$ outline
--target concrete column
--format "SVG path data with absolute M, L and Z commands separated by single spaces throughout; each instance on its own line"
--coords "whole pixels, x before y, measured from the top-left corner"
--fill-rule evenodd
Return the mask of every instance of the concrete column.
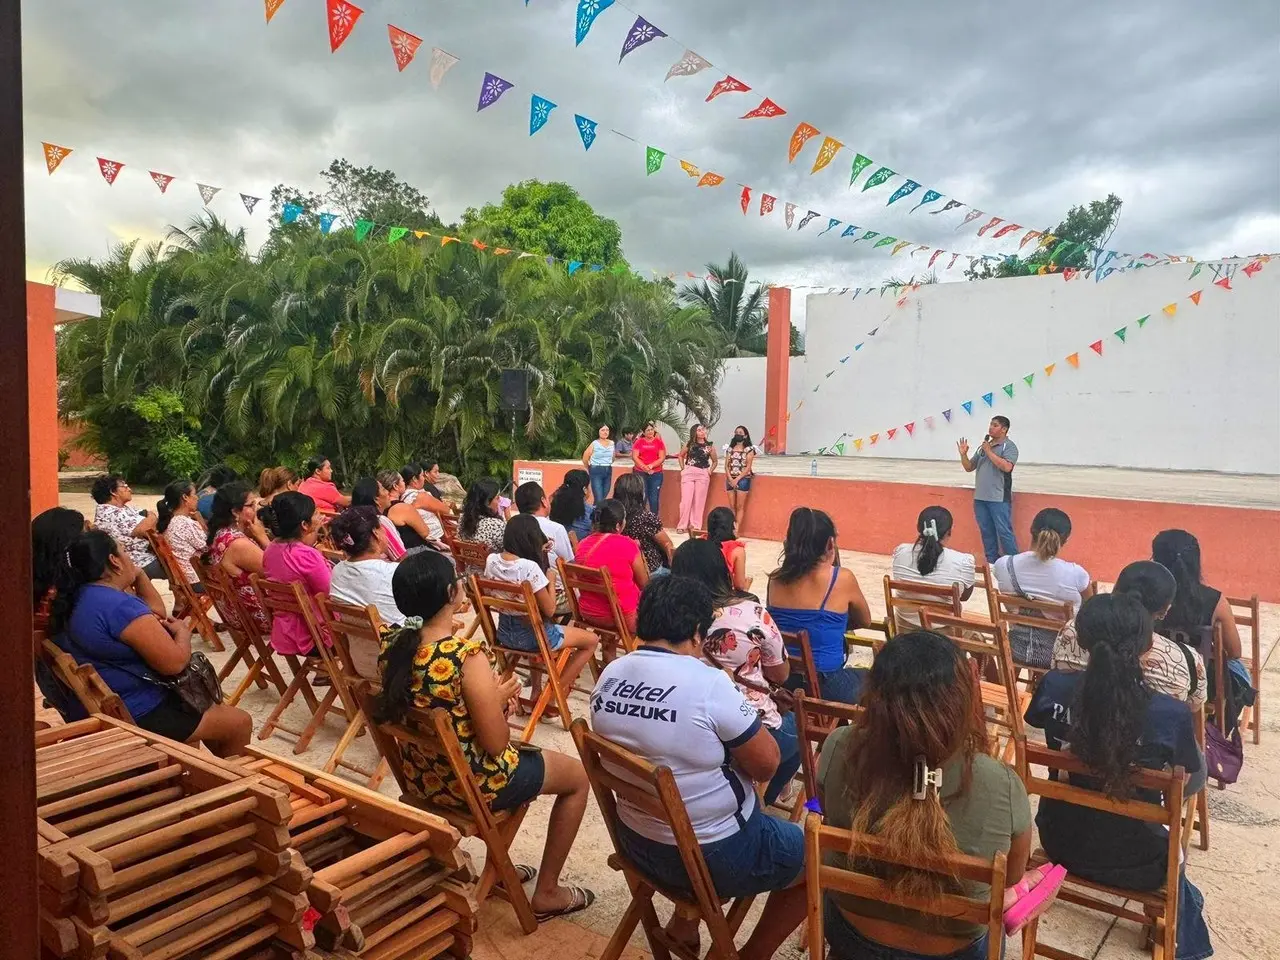
M 791 310 L 791 292 L 789 288 L 771 287 L 768 292 L 768 316 L 765 409 L 765 434 L 762 445 L 768 452 L 777 454 L 786 453 L 789 385 Z
M 31 512 L 33 517 L 47 509 L 58 505 L 58 454 L 59 432 L 57 409 L 57 376 L 55 330 L 56 318 L 56 289 L 49 285 L 27 282 L 27 388 L 29 421 Z

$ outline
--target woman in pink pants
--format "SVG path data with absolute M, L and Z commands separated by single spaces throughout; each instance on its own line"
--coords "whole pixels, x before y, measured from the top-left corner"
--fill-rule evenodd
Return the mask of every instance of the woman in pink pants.
M 689 439 L 679 454 L 681 473 L 681 501 L 677 533 L 687 532 L 695 536 L 701 529 L 711 475 L 717 466 L 717 453 L 707 434 L 706 428 L 701 424 L 695 424 L 691 429 Z

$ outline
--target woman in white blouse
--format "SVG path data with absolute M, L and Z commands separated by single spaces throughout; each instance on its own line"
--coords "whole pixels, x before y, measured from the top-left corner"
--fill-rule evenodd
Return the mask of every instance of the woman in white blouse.
M 199 583 L 191 561 L 191 556 L 204 553 L 207 548 L 207 530 L 198 510 L 198 497 L 195 485 L 189 481 L 175 481 L 165 488 L 163 499 L 157 505 L 157 531 L 166 538 L 181 571 L 187 582 L 192 585 L 196 593 L 203 593 L 203 585 Z
M 386 537 L 376 507 L 358 506 L 348 508 L 330 522 L 330 532 L 334 543 L 347 557 L 333 568 L 330 580 L 330 595 L 335 601 L 359 607 L 375 606 L 384 627 L 389 630 L 404 626 L 405 616 L 396 605 L 392 590 L 392 579 L 399 565 L 386 558 Z M 370 644 L 358 647 L 354 643 L 350 652 L 358 673 L 371 678 L 378 678 L 377 660 L 379 652 L 376 645 Z
M 917 521 L 918 538 L 912 543 L 902 543 L 894 549 L 892 560 L 892 580 L 916 582 L 946 587 L 959 584 L 962 590 L 961 597 L 966 600 L 971 596 L 975 581 L 975 559 L 973 555 L 954 550 L 947 546 L 953 530 L 953 515 L 944 507 L 935 505 L 925 508 L 919 515 Z M 897 618 L 907 626 L 919 627 L 918 616 L 912 611 L 898 611 Z

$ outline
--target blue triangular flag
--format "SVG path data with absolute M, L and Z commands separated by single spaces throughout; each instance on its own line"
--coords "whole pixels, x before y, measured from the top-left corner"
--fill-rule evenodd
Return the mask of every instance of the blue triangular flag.
M 850 355 L 846 355 L 845 357 L 841 358 L 840 363 L 843 364 L 847 362 L 851 357 L 851 353 Z
M 282 222 L 287 224 L 296 222 L 303 211 L 303 207 L 297 204 L 292 203 L 288 203 L 284 205 L 281 216 Z
M 568 264 L 568 271 L 570 276 L 583 266 L 583 263 L 578 261 L 570 261 Z
M 615 0 L 579 0 L 576 19 L 576 45 L 581 43 L 588 33 L 599 14 L 612 5 Z
M 589 267 L 591 272 L 599 272 L 603 270 L 603 264 L 593 264 Z
M 841 237 L 842 238 L 853 236 L 859 228 L 855 226 L 850 225 L 842 232 Z
M 942 411 L 942 413 L 947 422 L 951 422 L 951 416 L 952 412 L 950 408 L 946 410 Z
M 828 226 L 817 235 L 821 236 L 828 232 L 841 223 L 840 219 L 830 218 Z
M 966 412 L 971 415 L 972 413 L 973 401 L 966 401 L 962 403 L 962 405 Z
M 993 393 L 987 393 L 982 396 L 983 400 L 989 407 L 993 405 Z
M 589 150 L 596 138 L 596 133 L 597 123 L 580 115 L 575 115 L 575 122 L 577 126 L 585 149 Z
M 331 227 L 338 217 L 338 214 L 328 213 L 321 213 L 318 218 L 322 234 L 329 234 Z
M 892 195 L 886 205 L 891 205 L 898 200 L 910 194 L 920 187 L 920 184 L 912 180 L 906 180 Z
M 864 343 L 858 343 L 855 347 L 855 352 L 856 352 L 861 349 L 864 345 Z
M 537 95 L 533 95 L 531 99 L 530 126 L 529 132 L 531 136 L 544 126 L 548 121 L 551 111 L 557 107 L 556 103 Z
M 932 189 L 928 189 L 921 200 L 910 212 L 914 212 L 922 206 L 934 202 L 942 197 L 941 193 Z

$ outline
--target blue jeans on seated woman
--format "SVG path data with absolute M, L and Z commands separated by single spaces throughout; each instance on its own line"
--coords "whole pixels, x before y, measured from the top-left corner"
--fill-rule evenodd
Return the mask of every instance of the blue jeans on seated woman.
M 858 704 L 862 687 L 868 672 L 865 668 L 845 667 L 826 673 L 818 671 L 819 690 L 817 694 L 821 699 L 854 705 Z M 800 689 L 805 685 L 800 673 L 793 673 L 785 685 L 790 690 Z M 805 690 L 806 696 L 814 696 L 813 691 Z
M 793 778 L 801 765 L 800 750 L 794 713 L 789 712 L 781 715 L 781 724 L 778 728 L 765 727 L 778 745 L 780 753 L 779 765 L 764 794 L 764 803 L 771 806 Z
M 925 955 L 881 945 L 860 933 L 843 915 L 831 897 L 826 896 L 823 916 L 825 938 L 830 948 L 828 956 L 831 960 L 983 960 L 987 957 L 988 935 L 984 934 L 976 940 L 957 951 L 944 955 Z
M 589 469 L 590 484 L 595 503 L 599 503 L 610 496 L 610 487 L 612 476 L 612 466 L 592 465 Z

